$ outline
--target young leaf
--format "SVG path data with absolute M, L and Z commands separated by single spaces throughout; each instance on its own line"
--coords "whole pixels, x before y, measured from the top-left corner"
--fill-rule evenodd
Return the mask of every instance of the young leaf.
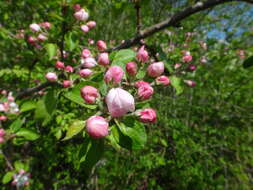
M 14 171 L 10 171 L 8 172 L 4 175 L 2 179 L 2 183 L 5 184 L 9 183 L 12 179 L 13 174 L 14 176 Z
M 80 120 L 73 122 L 73 124 L 68 128 L 65 138 L 62 140 L 66 140 L 70 139 L 77 134 L 82 131 L 85 126 L 85 121 L 81 121 Z
M 182 93 L 183 91 L 183 87 L 181 83 L 181 79 L 175 76 L 171 76 L 170 78 L 171 84 L 176 90 L 176 94 L 178 95 Z
M 35 132 L 32 130 L 24 128 L 21 128 L 16 134 L 16 136 L 21 137 L 23 137 L 27 140 L 31 140 L 31 141 L 35 140 L 39 138 L 39 135 Z
M 28 101 L 24 102 L 21 106 L 20 111 L 21 113 L 32 110 L 36 108 L 36 103 L 33 101 Z
M 124 49 L 126 50 L 119 50 L 115 55 L 113 59 L 112 65 L 115 65 L 120 66 L 125 72 L 125 67 L 128 62 L 133 61 L 136 55 L 136 54 L 133 50 L 129 49 Z
M 46 50 L 50 61 L 51 60 L 52 60 L 54 56 L 55 56 L 57 51 L 57 47 L 56 44 L 50 43 L 49 43 L 45 45 Z

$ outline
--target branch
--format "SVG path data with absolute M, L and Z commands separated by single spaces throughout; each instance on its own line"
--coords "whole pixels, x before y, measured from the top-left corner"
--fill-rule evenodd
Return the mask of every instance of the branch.
M 28 88 L 22 91 L 17 94 L 16 99 L 19 99 L 30 95 L 31 94 L 36 93 L 34 92 L 39 92 L 41 90 L 50 86 L 58 86 L 62 87 L 62 85 L 56 82 L 47 82 L 43 83 L 37 86 L 32 88 Z
M 176 13 L 171 17 L 157 24 L 151 26 L 143 30 L 138 34 L 134 37 L 128 40 L 125 40 L 125 42 L 109 50 L 108 51 L 108 52 L 116 50 L 128 48 L 139 43 L 140 40 L 148 37 L 168 27 L 178 25 L 181 21 L 190 16 L 201 11 L 214 7 L 218 5 L 230 2 L 244 2 L 253 4 L 253 0 L 208 0 L 204 2 L 198 2 L 194 5 Z

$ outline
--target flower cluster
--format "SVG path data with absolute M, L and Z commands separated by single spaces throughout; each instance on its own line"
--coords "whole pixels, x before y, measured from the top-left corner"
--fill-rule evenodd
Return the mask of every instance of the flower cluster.
M 18 173 L 13 175 L 13 178 L 12 185 L 16 186 L 17 188 L 21 188 L 25 186 L 28 186 L 29 184 L 30 174 L 25 171 L 26 170 L 20 169 Z
M 0 123 L 2 120 L 2 122 L 7 120 L 7 118 L 6 114 L 15 114 L 19 113 L 19 107 L 15 102 L 15 100 L 12 94 L 12 92 L 9 92 L 9 93 L 5 90 L 1 90 L 1 94 L 5 96 L 5 97 L 2 99 L 6 101 L 0 102 L 0 113 L 2 113 L 2 115 L 0 115 Z

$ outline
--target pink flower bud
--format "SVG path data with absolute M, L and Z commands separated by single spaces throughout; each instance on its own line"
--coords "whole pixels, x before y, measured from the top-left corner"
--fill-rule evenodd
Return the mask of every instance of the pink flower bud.
M 168 77 L 166 76 L 161 76 L 157 78 L 156 79 L 156 83 L 159 84 L 166 86 L 170 84 L 170 81 Z
M 7 117 L 3 115 L 0 116 L 0 121 L 6 121 L 7 119 Z M 0 130 L 0 137 L 1 135 L 1 128 Z
M 53 82 L 57 81 L 57 75 L 56 74 L 52 72 L 48 72 L 46 75 L 47 80 L 51 82 Z
M 7 98 L 8 101 L 10 102 L 14 102 L 14 97 L 11 95 L 10 94 Z
M 47 40 L 47 37 L 45 35 L 41 34 L 39 34 L 37 38 L 39 42 L 40 40 L 42 42 Z
M 121 67 L 117 66 L 111 66 L 107 71 L 104 77 L 105 82 L 108 83 L 112 81 L 115 84 L 120 83 L 123 77 L 124 73 L 124 72 Z
M 4 109 L 5 111 L 3 112 L 8 112 L 10 106 L 8 102 L 3 102 Z
M 79 71 L 79 75 L 84 78 L 85 78 L 89 77 L 92 73 L 92 70 L 88 69 L 83 69 Z
M 89 135 L 94 138 L 102 138 L 108 135 L 109 132 L 108 131 L 109 124 L 108 123 L 103 117 L 99 116 L 91 116 L 86 122 L 86 130 Z
M 44 28 L 48 30 L 49 29 L 51 28 L 51 23 L 47 22 L 42 22 L 44 23 L 40 23 L 39 25 Z
M 201 56 L 200 63 L 203 64 L 207 63 L 207 61 L 206 57 L 203 56 L 202 58 Z
M 192 64 L 191 63 L 188 67 L 188 70 L 191 71 L 195 71 L 197 68 L 197 66 Z
M 29 43 L 33 45 L 37 42 L 37 39 L 35 37 L 31 36 L 29 36 L 27 40 L 28 42 Z
M 89 104 L 94 104 L 96 100 L 96 99 L 99 95 L 98 90 L 95 88 L 91 86 L 84 86 L 81 90 L 81 95 L 85 102 Z
M 17 180 L 16 179 L 11 182 L 11 185 L 16 186 L 17 185 Z M 1 142 L 0 143 L 1 144 Z M 1 141 L 1 140 L 0 140 Z
M 174 68 L 177 69 L 181 67 L 181 64 L 177 64 L 179 63 L 175 64 Z
M 90 29 L 91 29 L 95 27 L 96 26 L 96 22 L 94 21 L 90 21 L 86 24 L 89 28 Z
M 20 169 L 19 172 L 20 175 L 22 175 L 26 173 L 24 169 Z
M 103 51 L 107 49 L 107 46 L 105 42 L 101 40 L 100 39 L 97 43 L 97 48 L 98 46 L 99 51 Z
M 135 62 L 130 62 L 126 64 L 126 70 L 129 75 L 134 76 L 137 74 L 137 68 L 138 70 L 137 65 Z
M 98 58 L 98 64 L 105 66 L 110 64 L 109 56 L 108 53 L 101 53 Z
M 0 137 L 0 144 L 3 144 L 4 142 L 4 138 Z
M 146 123 L 152 123 L 156 122 L 156 113 L 153 109 L 149 108 L 147 108 L 141 111 L 137 114 L 140 118 L 139 118 L 141 122 Z
M 35 23 L 31 24 L 29 26 L 33 33 L 34 32 L 39 32 L 41 29 L 39 25 Z
M 85 58 L 87 58 L 91 56 L 91 53 L 89 49 L 83 49 L 82 53 L 82 57 Z
M 56 68 L 59 69 L 64 69 L 65 67 L 64 63 L 60 61 L 57 61 L 55 65 Z
M 1 128 L 0 131 L 0 137 L 4 137 L 6 133 L 5 134 L 5 130 Z
M 89 31 L 89 27 L 86 25 L 81 25 L 81 29 L 84 33 L 88 33 Z
M 149 83 L 145 84 L 140 85 L 139 89 L 138 87 L 138 92 L 137 92 L 139 97 L 141 100 L 145 100 L 150 98 L 154 92 L 153 88 L 152 87 Z
M 80 4 L 75 4 L 74 3 L 73 8 L 75 11 L 76 12 L 80 10 L 81 8 Z
M 40 49 L 42 49 L 42 46 L 38 44 L 35 44 L 35 48 Z
M 137 60 L 143 63 L 147 62 L 149 58 L 148 52 L 145 50 L 145 46 L 142 46 L 137 53 Z
M 94 44 L 94 40 L 89 38 L 88 41 L 89 44 L 92 45 Z
M 1 94 L 4 95 L 8 94 L 7 93 L 7 91 L 6 90 L 2 90 Z
M 82 21 L 86 21 L 88 19 L 89 15 L 84 9 L 82 9 L 78 10 L 78 11 L 74 13 L 74 17 L 78 20 Z
M 194 87 L 196 84 L 196 82 L 191 80 L 184 80 L 185 83 L 190 87 Z
M 149 76 L 152 77 L 157 77 L 161 75 L 164 71 L 164 63 L 162 62 L 156 62 L 148 66 L 147 71 Z
M 5 111 L 5 106 L 2 104 L 0 104 L 0 112 L 5 112 L 6 110 Z
M 97 63 L 95 59 L 91 57 L 87 57 L 89 58 L 81 59 L 81 64 L 86 68 L 91 68 L 96 66 L 97 64 Z
M 190 55 L 187 55 L 183 56 L 182 60 L 184 63 L 188 63 L 192 61 L 192 56 Z
M 65 67 L 65 71 L 71 73 L 73 73 L 74 70 L 73 67 L 68 65 L 68 66 Z
M 139 81 L 135 82 L 135 88 L 139 88 L 143 85 L 151 85 L 147 82 L 143 81 Z
M 108 93 L 106 97 L 106 102 L 108 110 L 112 117 L 120 117 L 124 115 L 128 112 L 133 112 L 135 109 L 135 102 L 133 96 L 128 92 L 120 88 L 112 88 Z
M 70 80 L 64 80 L 63 82 L 63 86 L 64 88 L 68 88 L 71 87 L 72 83 L 72 81 Z
M 29 181 L 25 181 L 24 184 L 25 186 L 29 186 L 30 182 L 29 184 Z

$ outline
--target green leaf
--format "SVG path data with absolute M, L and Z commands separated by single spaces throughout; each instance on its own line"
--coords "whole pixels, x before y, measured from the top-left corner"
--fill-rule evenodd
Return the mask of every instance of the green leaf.
M 36 106 L 35 115 L 35 119 L 41 120 L 45 120 L 43 122 L 44 125 L 48 123 L 51 119 L 56 107 L 57 103 L 57 96 L 54 90 L 50 90 L 43 98 L 43 99 L 38 101 Z
M 66 140 L 70 139 L 77 134 L 82 131 L 85 126 L 85 121 L 81 121 L 80 120 L 73 122 L 73 124 L 68 128 L 65 138 L 62 140 Z
M 23 163 L 19 161 L 15 161 L 14 164 L 15 171 L 16 169 L 17 171 L 23 169 L 25 169 L 26 168 L 24 163 L 23 165 Z
M 77 42 L 73 41 L 72 37 L 72 33 L 71 32 L 67 35 L 65 36 L 67 37 L 65 37 L 67 49 L 70 49 L 68 50 L 72 51 L 77 47 L 78 43 L 79 42 L 75 41 Z
M 21 113 L 32 110 L 36 108 L 36 103 L 33 101 L 28 101 L 24 102 L 21 106 L 20 111 Z
M 133 60 L 134 60 L 134 59 L 136 55 L 136 54 L 133 50 L 129 49 L 125 49 L 123 50 L 119 50 L 115 55 L 113 59 L 112 65 L 115 65 L 120 66 L 125 72 L 125 65 L 129 62 Z
M 176 94 L 178 95 L 182 93 L 183 91 L 183 87 L 181 81 L 181 79 L 175 76 L 173 76 L 169 77 L 169 78 L 171 82 L 171 84 L 176 90 Z
M 248 57 L 245 61 L 244 59 L 243 65 L 243 68 L 247 68 L 253 66 L 253 56 Z
M 117 122 L 119 121 L 115 120 L 117 125 L 122 133 L 127 136 L 131 138 L 132 142 L 132 150 L 136 150 L 141 149 L 143 148 L 147 140 L 147 137 L 144 125 L 137 120 L 131 117 L 127 117 L 121 122 Z
M 145 77 L 146 73 L 146 71 L 142 69 L 140 70 L 139 70 L 136 76 L 137 79 L 143 79 Z
M 83 166 L 85 169 L 88 175 L 90 173 L 93 167 L 101 158 L 104 152 L 104 139 L 91 139 L 91 145 L 85 157 L 85 162 L 84 160 Z
M 10 171 L 8 172 L 4 175 L 2 179 L 2 183 L 5 184 L 9 183 L 12 179 L 12 175 L 13 176 L 15 172 L 14 171 Z
M 35 140 L 39 138 L 39 135 L 34 131 L 29 129 L 23 128 L 21 128 L 16 134 L 16 136 L 21 137 L 23 137 L 27 140 L 31 140 L 31 141 Z
M 45 45 L 46 50 L 50 61 L 51 60 L 52 60 L 55 55 L 56 57 L 57 49 L 57 45 L 52 43 L 49 43 Z
M 16 132 L 21 128 L 25 121 L 25 118 L 21 119 L 22 118 L 17 118 L 15 121 L 14 120 L 10 126 L 10 129 L 14 132 Z

